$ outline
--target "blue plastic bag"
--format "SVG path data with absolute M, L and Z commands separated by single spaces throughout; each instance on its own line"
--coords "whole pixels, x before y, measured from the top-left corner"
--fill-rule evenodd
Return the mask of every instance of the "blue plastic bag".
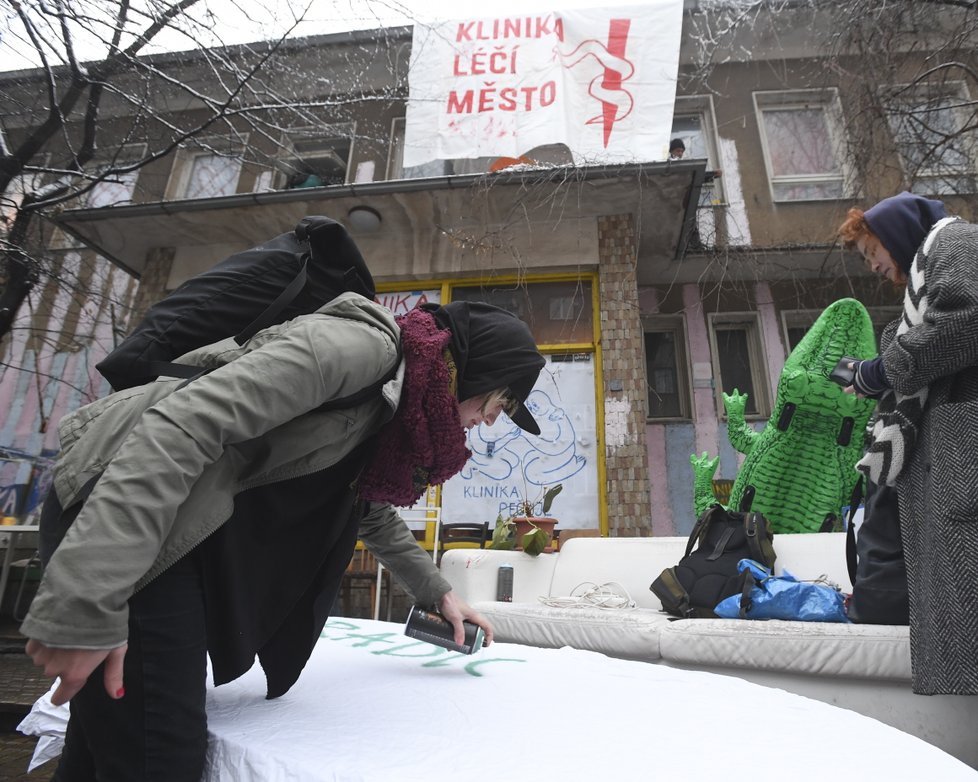
M 776 619 L 802 621 L 837 622 L 849 622 L 844 606 L 844 597 L 841 592 L 826 585 L 799 581 L 786 571 L 780 576 L 773 576 L 770 570 L 754 560 L 743 559 L 738 562 L 738 573 L 748 570 L 756 581 L 749 594 L 750 604 L 746 612 L 746 619 Z M 715 608 L 715 613 L 722 618 L 740 618 L 742 594 L 735 594 L 722 600 Z

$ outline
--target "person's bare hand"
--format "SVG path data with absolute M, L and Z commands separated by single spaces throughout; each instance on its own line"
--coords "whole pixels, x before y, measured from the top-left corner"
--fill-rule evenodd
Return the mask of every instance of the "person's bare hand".
M 466 620 L 475 624 L 482 628 L 485 634 L 485 646 L 491 645 L 493 638 L 493 631 L 492 626 L 487 619 L 473 609 L 463 600 L 450 591 L 441 598 L 438 604 L 439 611 L 452 625 L 454 629 L 454 640 L 457 645 L 463 645 L 465 640 L 465 633 L 462 621 Z
M 127 648 L 127 644 L 111 649 L 99 649 L 95 650 L 60 648 L 51 647 L 31 638 L 26 644 L 26 652 L 32 659 L 36 666 L 43 668 L 45 675 L 53 677 L 60 677 L 60 684 L 50 699 L 54 705 L 60 705 L 70 700 L 83 686 L 94 670 L 105 660 L 104 685 L 110 698 L 117 699 L 124 696 L 123 664 Z

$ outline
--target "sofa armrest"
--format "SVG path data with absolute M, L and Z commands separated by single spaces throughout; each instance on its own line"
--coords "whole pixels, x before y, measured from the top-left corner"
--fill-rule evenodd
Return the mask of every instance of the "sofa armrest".
M 498 567 L 504 564 L 512 565 L 514 571 L 513 588 L 513 602 L 536 602 L 539 595 L 549 595 L 552 577 L 560 553 L 542 554 L 532 557 L 522 552 L 485 549 L 451 549 L 443 554 L 440 566 L 442 576 L 449 582 L 460 597 L 470 604 L 485 601 L 495 601 L 496 597 Z

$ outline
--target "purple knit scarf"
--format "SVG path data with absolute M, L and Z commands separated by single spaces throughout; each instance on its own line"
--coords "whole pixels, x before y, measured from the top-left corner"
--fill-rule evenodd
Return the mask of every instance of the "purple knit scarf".
M 406 364 L 405 377 L 399 406 L 392 420 L 380 431 L 374 456 L 359 478 L 359 494 L 364 500 L 390 503 L 396 506 L 411 506 L 418 500 L 428 485 L 439 485 L 460 471 L 471 454 L 465 446 L 465 432 L 462 426 L 456 397 L 452 389 L 454 377 L 446 358 L 446 347 L 450 340 L 450 332 L 441 330 L 430 313 L 417 309 L 395 319 L 401 331 L 401 345 Z

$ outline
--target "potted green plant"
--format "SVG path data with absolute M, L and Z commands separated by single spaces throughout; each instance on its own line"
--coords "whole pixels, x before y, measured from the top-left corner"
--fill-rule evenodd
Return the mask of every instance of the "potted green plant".
M 528 499 L 525 495 L 517 503 L 516 512 L 506 518 L 500 514 L 497 518 L 490 546 L 495 549 L 520 549 L 532 556 L 552 551 L 551 543 L 557 519 L 548 516 L 553 500 L 562 491 L 562 484 L 557 484 L 549 488 L 544 487 L 542 495 L 535 499 Z

